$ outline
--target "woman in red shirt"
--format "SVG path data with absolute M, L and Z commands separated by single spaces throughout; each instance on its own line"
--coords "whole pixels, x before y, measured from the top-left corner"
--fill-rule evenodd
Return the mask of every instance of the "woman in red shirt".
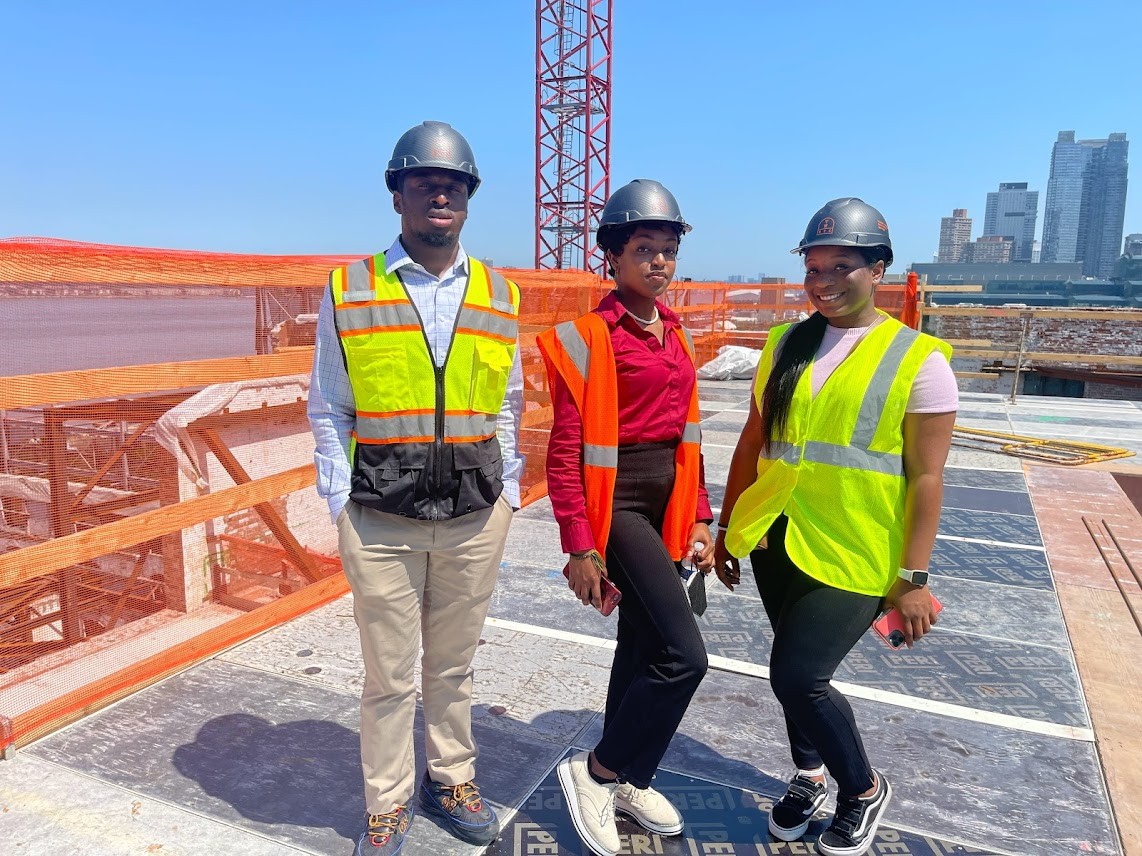
M 547 456 L 548 491 L 568 560 L 568 585 L 584 604 L 601 604 L 601 578 L 608 577 L 621 592 L 615 656 L 610 676 L 602 737 L 593 751 L 577 753 L 559 763 L 558 773 L 577 832 L 597 854 L 617 854 L 620 844 L 613 817 L 616 809 L 651 831 L 664 835 L 680 835 L 684 822 L 675 807 L 649 784 L 707 668 L 707 655 L 675 562 L 689 557 L 703 574 L 712 569 L 711 512 L 702 474 L 696 377 L 692 342 L 675 313 L 657 299 L 671 286 L 681 236 L 690 230 L 672 194 L 656 181 L 636 180 L 614 192 L 604 207 L 597 236 L 616 286 L 591 313 L 541 334 L 538 343 L 546 361 L 555 412 Z

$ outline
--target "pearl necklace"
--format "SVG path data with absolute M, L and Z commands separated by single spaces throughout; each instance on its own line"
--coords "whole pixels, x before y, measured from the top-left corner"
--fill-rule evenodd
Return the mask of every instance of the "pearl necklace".
M 640 317 L 627 308 L 626 310 L 627 314 L 642 325 L 647 326 L 654 324 L 661 318 L 657 306 L 655 304 L 653 314 L 650 319 L 645 319 Z

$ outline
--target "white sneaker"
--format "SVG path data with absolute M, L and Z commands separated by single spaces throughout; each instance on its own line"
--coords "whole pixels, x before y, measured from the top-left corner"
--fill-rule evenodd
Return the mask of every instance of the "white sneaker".
M 615 794 L 618 783 L 598 784 L 590 775 L 588 768 L 589 751 L 582 751 L 560 761 L 557 768 L 557 774 L 575 829 L 586 845 L 599 856 L 618 856 L 621 845 L 614 818 Z
M 684 825 L 681 815 L 671 802 L 659 792 L 650 787 L 642 789 L 628 783 L 620 783 L 615 792 L 615 809 L 630 817 L 644 829 L 666 836 L 673 836 L 681 833 Z

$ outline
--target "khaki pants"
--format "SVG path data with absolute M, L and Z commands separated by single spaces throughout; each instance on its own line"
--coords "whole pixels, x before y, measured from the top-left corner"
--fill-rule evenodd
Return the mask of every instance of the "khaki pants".
M 416 692 L 414 680 L 415 659 L 422 645 L 422 691 L 428 771 L 432 779 L 450 786 L 474 779 L 477 751 L 471 729 L 472 660 L 481 634 L 513 511 L 502 495 L 492 508 L 450 520 L 424 521 L 378 512 L 350 501 L 337 523 L 341 561 L 354 596 L 354 614 L 360 633 L 365 672 L 361 706 L 361 747 L 367 812 L 382 813 L 411 800 L 415 787 L 413 733 Z

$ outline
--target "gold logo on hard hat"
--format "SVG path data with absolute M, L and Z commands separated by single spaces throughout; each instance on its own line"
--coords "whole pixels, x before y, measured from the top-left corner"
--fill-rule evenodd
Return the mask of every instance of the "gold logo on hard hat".
M 824 235 L 831 235 L 834 233 L 835 225 L 834 219 L 830 217 L 824 217 L 819 223 L 816 234 L 819 236 Z

